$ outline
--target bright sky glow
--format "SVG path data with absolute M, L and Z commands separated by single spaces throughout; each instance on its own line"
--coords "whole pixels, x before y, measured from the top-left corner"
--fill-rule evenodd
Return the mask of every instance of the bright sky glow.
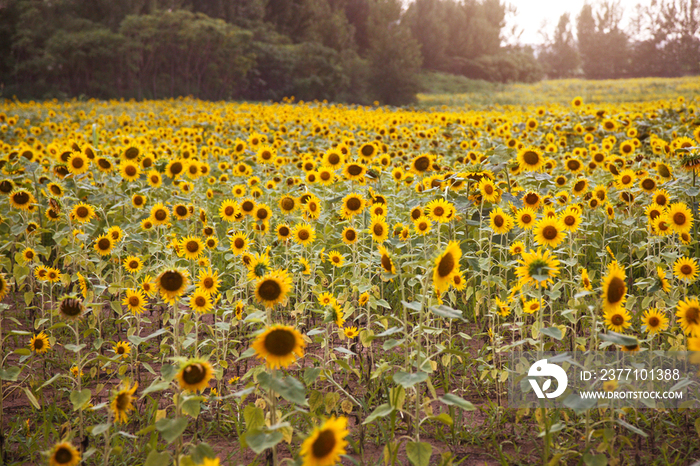
M 514 25 L 517 31 L 523 31 L 518 40 L 522 44 L 538 45 L 544 42 L 543 32 L 550 36 L 552 35 L 562 14 L 568 12 L 570 16 L 575 33 L 576 20 L 586 0 L 505 0 L 517 8 L 516 16 L 509 16 L 504 32 L 507 36 L 509 31 Z M 651 0 L 619 0 L 619 4 L 624 10 L 622 22 L 623 27 L 627 24 L 628 20 L 634 13 L 637 4 L 648 5 Z M 596 1 L 587 1 L 595 7 Z M 514 42 L 509 39 L 509 43 Z

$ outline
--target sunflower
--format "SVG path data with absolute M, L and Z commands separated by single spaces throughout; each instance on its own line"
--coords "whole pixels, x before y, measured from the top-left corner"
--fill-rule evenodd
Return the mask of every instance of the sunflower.
M 518 151 L 517 158 L 518 165 L 521 170 L 530 171 L 539 171 L 544 164 L 543 152 L 539 148 L 532 146 L 527 146 Z
M 351 327 L 347 327 L 343 329 L 343 332 L 346 337 L 350 339 L 356 338 L 359 334 L 357 327 L 353 326 Z
M 200 314 L 203 314 L 209 311 L 213 308 L 213 304 L 211 298 L 211 294 L 205 291 L 198 288 L 190 295 L 189 302 L 190 308 Z
M 340 462 L 340 457 L 345 454 L 348 443 L 345 439 L 349 434 L 347 427 L 347 418 L 341 416 L 337 420 L 334 416 L 324 422 L 322 426 L 315 428 L 309 436 L 304 441 L 301 446 L 300 454 L 303 460 L 302 466 L 332 466 Z
M 310 275 L 311 271 L 311 267 L 307 259 L 303 257 L 300 257 L 298 263 L 302 266 L 301 273 L 304 275 Z
M 124 235 L 124 232 L 119 226 L 115 225 L 108 230 L 107 233 L 115 243 L 121 241 Z
M 342 240 L 344 243 L 350 245 L 355 243 L 358 241 L 359 235 L 357 231 L 352 227 L 349 226 L 345 228 L 341 234 Z
M 671 288 L 669 283 L 666 277 L 665 271 L 661 267 L 657 267 L 657 274 L 659 281 L 659 285 L 662 290 L 667 293 L 671 292 Z
M 512 217 L 504 212 L 500 207 L 499 207 L 491 211 L 490 216 L 490 226 L 494 233 L 499 234 L 504 234 L 511 230 L 514 222 Z
M 369 229 L 372 235 L 373 241 L 381 244 L 388 238 L 389 232 L 389 227 L 384 217 L 380 216 L 373 215 L 371 218 Z
M 129 342 L 123 341 L 118 341 L 112 348 L 115 353 L 115 355 L 122 359 L 126 359 L 131 351 L 131 347 Z
M 539 300 L 535 299 L 530 299 L 532 300 L 525 301 L 523 304 L 523 312 L 527 314 L 533 314 L 540 310 L 540 304 Z
M 524 230 L 528 230 L 532 229 L 535 224 L 537 217 L 536 211 L 532 208 L 528 207 L 524 207 L 519 209 L 515 215 L 515 219 L 517 224 L 520 228 Z
M 239 255 L 243 253 L 249 248 L 250 242 L 246 234 L 242 232 L 235 232 L 230 238 L 230 248 L 234 255 Z
M 462 271 L 458 271 L 457 273 L 453 275 L 453 280 L 452 285 L 457 291 L 461 291 L 465 289 L 466 287 L 466 281 L 464 277 L 464 272 Z
M 135 410 L 133 403 L 135 400 L 134 394 L 138 386 L 138 382 L 134 383 L 134 387 L 130 387 L 130 381 L 127 380 L 122 383 L 122 388 L 115 393 L 110 406 L 117 423 L 124 423 L 128 422 L 128 412 Z
M 212 295 L 216 294 L 220 285 L 219 275 L 218 271 L 213 271 L 210 266 L 207 270 L 200 270 L 198 276 L 198 282 L 197 289 Z
M 154 188 L 161 186 L 162 182 L 162 177 L 160 173 L 158 171 L 154 170 L 150 170 L 147 175 L 147 180 L 150 186 Z
M 383 246 L 379 244 L 378 249 L 381 258 L 380 262 L 383 271 L 388 274 L 396 274 L 396 269 L 394 265 L 390 255 L 387 249 Z
M 619 333 L 623 331 L 631 326 L 631 317 L 629 313 L 626 309 L 620 307 L 614 310 L 609 310 L 605 311 L 604 318 L 605 325 L 608 329 Z
M 332 306 L 336 304 L 337 304 L 337 300 L 333 295 L 332 293 L 328 292 L 324 292 L 317 296 L 319 304 L 323 306 Z
M 132 197 L 132 206 L 139 209 L 144 207 L 146 203 L 146 199 L 143 195 L 139 194 L 134 194 Z
M 207 386 L 214 374 L 213 369 L 209 362 L 201 359 L 191 359 L 182 364 L 176 376 L 182 390 L 188 390 L 193 392 L 198 391 L 203 391 Z
M 696 259 L 686 257 L 682 257 L 677 259 L 674 265 L 673 271 L 675 276 L 679 279 L 691 283 L 695 281 L 698 275 L 698 264 Z
M 693 224 L 693 216 L 690 210 L 684 202 L 676 202 L 671 204 L 670 204 L 667 215 L 670 222 L 670 227 L 678 233 L 689 233 Z
M 128 256 L 123 262 L 124 267 L 126 271 L 132 274 L 139 272 L 143 267 L 143 263 L 140 258 L 133 256 Z
M 340 150 L 334 149 L 329 149 L 324 155 L 322 161 L 323 165 L 334 169 L 339 167 L 343 165 L 344 161 L 344 154 Z
M 292 285 L 292 279 L 288 274 L 286 269 L 278 269 L 268 273 L 257 281 L 255 291 L 256 299 L 268 308 L 272 308 L 277 304 L 285 301 Z
M 82 152 L 74 151 L 70 156 L 67 162 L 67 168 L 70 173 L 74 175 L 79 175 L 85 173 L 89 170 L 89 159 Z
M 445 249 L 436 259 L 433 274 L 433 283 L 438 293 L 442 293 L 446 291 L 453 282 L 453 275 L 459 272 L 459 262 L 462 252 L 457 241 L 450 241 Z
M 435 199 L 428 203 L 425 208 L 425 214 L 432 220 L 441 223 L 449 222 L 454 216 L 455 208 L 453 204 L 442 199 Z
M 191 214 L 190 210 L 185 204 L 180 203 L 176 204 L 172 207 L 172 212 L 175 217 L 179 220 L 183 220 L 188 218 Z
M 421 215 L 418 219 L 414 220 L 414 227 L 419 236 L 423 236 L 427 235 L 431 230 L 432 224 L 429 218 L 425 216 Z
M 146 275 L 141 282 L 141 289 L 145 294 L 145 295 L 149 297 L 153 297 L 155 293 L 156 289 L 155 285 L 152 280 L 152 276 L 150 275 Z
M 661 207 L 667 207 L 670 202 L 670 195 L 665 189 L 659 189 L 655 191 L 652 197 L 653 202 Z
M 42 331 L 38 334 L 33 336 L 30 341 L 29 346 L 30 350 L 38 354 L 47 353 L 50 349 L 50 344 L 48 335 Z
M 318 219 L 321 213 L 321 209 L 320 202 L 314 195 L 306 203 L 303 207 L 303 215 L 306 220 L 314 220 Z
M 550 247 L 555 248 L 566 238 L 565 227 L 562 221 L 555 217 L 545 217 L 538 221 L 534 229 L 534 238 L 537 244 L 550 246 Z
M 678 303 L 676 315 L 678 319 L 678 323 L 681 327 L 686 335 L 694 337 L 700 336 L 700 304 L 697 298 L 688 298 L 684 301 L 682 300 Z
M 549 283 L 553 283 L 552 279 L 560 273 L 559 266 L 559 262 L 549 250 L 542 251 L 542 248 L 538 248 L 537 251 L 524 252 L 522 258 L 518 261 L 521 265 L 516 268 L 516 275 L 523 284 L 533 283 L 538 288 L 541 286 L 546 289 Z
M 189 280 L 188 272 L 184 270 L 174 269 L 165 269 L 156 279 L 156 288 L 158 289 L 163 300 L 167 302 L 172 302 L 179 297 L 183 295 L 188 284 Z
M 340 267 L 344 264 L 345 260 L 344 256 L 339 252 L 339 251 L 335 250 L 334 251 L 330 251 L 328 254 L 328 258 L 331 263 L 336 267 Z
M 49 268 L 45 269 L 47 270 L 46 275 L 45 277 L 47 281 L 51 283 L 55 283 L 59 281 L 60 279 L 61 273 L 59 269 L 49 267 Z
M 540 204 L 541 200 L 541 196 L 537 193 L 533 191 L 528 191 L 523 195 L 522 200 L 524 206 L 532 208 L 536 211 Z
M 258 335 L 251 345 L 254 350 L 257 358 L 261 359 L 265 359 L 267 367 L 272 369 L 277 368 L 286 368 L 296 361 L 296 355 L 301 359 L 304 355 L 304 348 L 306 344 L 303 339 L 301 333 L 291 326 L 286 326 L 279 324 L 266 327 L 265 331 Z
M 581 224 L 582 220 L 580 211 L 570 206 L 562 212 L 560 219 L 562 224 L 564 228 L 570 232 L 574 232 L 577 231 Z
M 586 268 L 582 268 L 581 271 L 581 283 L 586 290 L 591 291 L 592 289 L 592 285 L 590 279 L 589 274 Z
M 345 165 L 343 169 L 343 174 L 347 180 L 356 181 L 361 180 L 367 172 L 367 168 L 363 163 L 352 162 Z
M 133 314 L 140 314 L 144 312 L 146 301 L 143 291 L 138 289 L 126 289 L 126 295 L 122 301 L 122 305 L 127 306 Z
M 499 202 L 500 198 L 500 193 L 493 181 L 487 177 L 481 179 L 477 186 L 478 189 L 482 197 L 483 201 L 488 202 L 495 203 Z
M 672 232 L 671 222 L 667 214 L 661 214 L 656 217 L 652 222 L 653 231 L 660 236 L 666 236 L 671 234 Z
M 164 225 L 168 223 L 170 215 L 170 211 L 163 203 L 158 203 L 151 207 L 150 215 L 150 219 L 154 226 Z
M 373 142 L 368 142 L 361 145 L 358 151 L 358 156 L 362 159 L 368 161 L 378 154 L 378 148 Z
M 176 159 L 170 161 L 167 166 L 165 171 L 167 176 L 173 179 L 179 176 L 184 172 L 186 168 L 185 164 L 187 163 L 182 160 Z
M 36 252 L 33 248 L 29 247 L 26 247 L 22 252 L 22 259 L 26 262 L 33 262 L 36 257 Z
M 516 241 L 510 246 L 509 251 L 510 254 L 515 256 L 523 253 L 525 249 L 524 243 L 521 241 Z
M 179 250 L 182 256 L 188 259 L 195 260 L 199 258 L 203 251 L 205 247 L 203 241 L 199 237 L 195 236 L 188 236 L 181 239 L 179 243 Z
M 82 202 L 75 205 L 72 210 L 70 216 L 71 220 L 79 224 L 83 224 L 89 222 L 95 215 L 95 211 L 94 207 L 88 204 Z
M 293 239 L 297 244 L 301 244 L 302 246 L 306 246 L 312 243 L 315 239 L 315 229 L 311 225 L 304 223 L 298 223 L 292 228 L 291 235 Z
M 123 179 L 127 181 L 133 181 L 138 179 L 140 175 L 140 166 L 137 162 L 133 161 L 124 161 L 120 164 L 119 169 L 120 173 Z
M 645 332 L 652 334 L 652 335 L 667 329 L 669 324 L 669 319 L 661 312 L 656 308 L 650 308 L 644 312 L 642 318 L 643 328 Z
M 366 205 L 365 200 L 358 194 L 352 193 L 345 196 L 342 201 L 343 206 L 340 212 L 341 216 L 347 219 L 349 219 L 361 213 Z
M 496 297 L 495 299 L 496 309 L 499 315 L 503 317 L 505 317 L 509 315 L 511 311 L 510 312 L 510 308 L 507 303 L 501 300 L 500 298 Z
M 603 280 L 603 290 L 602 294 L 603 304 L 603 310 L 607 313 L 616 311 L 624 306 L 626 298 L 627 287 L 625 283 L 626 275 L 624 269 L 619 266 L 616 260 L 608 265 L 608 273 Z
M 358 299 L 358 304 L 359 306 L 363 306 L 368 303 L 369 299 L 370 298 L 369 293 L 365 292 L 361 294 L 360 295 Z
M 76 320 L 84 313 L 86 309 L 81 299 L 73 297 L 67 297 L 62 299 L 59 305 L 59 314 L 63 317 L 70 320 Z
M 77 466 L 81 460 L 81 454 L 70 442 L 64 442 L 55 445 L 52 449 L 49 458 L 49 466 Z

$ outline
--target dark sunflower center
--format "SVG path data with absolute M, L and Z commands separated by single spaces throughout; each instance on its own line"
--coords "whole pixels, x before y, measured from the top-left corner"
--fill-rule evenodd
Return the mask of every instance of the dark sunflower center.
M 604 159 L 604 155 L 600 153 L 596 153 L 594 157 L 594 160 L 599 163 L 601 163 Z
M 209 289 L 213 287 L 214 285 L 214 281 L 212 277 L 206 277 L 202 282 L 204 288 Z
M 268 213 L 266 209 L 259 209 L 256 213 L 256 218 L 257 216 L 258 220 L 264 220 L 268 217 Z
M 359 199 L 352 197 L 354 198 L 351 198 L 347 201 L 346 206 L 350 211 L 354 211 L 358 210 L 361 206 L 361 202 Z
M 615 314 L 611 319 L 612 324 L 616 326 L 620 326 L 620 325 L 624 324 L 624 318 L 623 316 L 619 314 Z
M 354 241 L 356 237 L 356 232 L 353 230 L 348 230 L 345 235 L 346 239 L 349 241 Z
M 539 199 L 538 195 L 534 193 L 531 193 L 526 195 L 524 201 L 525 199 L 526 204 L 530 205 L 534 205 L 538 203 Z
M 527 224 L 531 223 L 532 221 L 532 216 L 529 214 L 523 214 L 521 217 L 521 219 L 522 223 Z
M 281 227 L 280 227 L 278 231 L 281 236 L 285 237 L 289 235 L 290 233 L 289 227 L 283 226 Z
M 241 238 L 236 238 L 234 241 L 234 245 L 237 249 L 241 249 L 244 247 L 245 243 L 243 239 Z
M 77 169 L 79 169 L 83 167 L 84 166 L 84 162 L 82 158 L 80 157 L 75 157 L 71 162 L 72 166 Z
M 392 270 L 392 263 L 390 258 L 386 255 L 382 255 L 381 259 L 381 263 L 383 267 L 387 272 L 391 272 Z
M 567 165 L 570 170 L 577 170 L 580 166 L 580 165 L 579 161 L 575 160 L 571 160 L 569 161 L 568 161 Z
M 567 226 L 571 226 L 575 224 L 575 217 L 572 215 L 568 215 L 564 217 L 564 222 Z
M 135 269 L 139 267 L 139 263 L 137 261 L 133 260 L 128 263 L 130 264 L 128 264 L 131 269 Z
M 374 147 L 371 145 L 367 144 L 362 147 L 361 152 L 363 156 L 367 157 L 371 156 L 374 152 Z
M 631 177 L 628 175 L 624 175 L 622 178 L 622 183 L 625 184 L 629 184 L 631 181 Z
M 683 264 L 680 269 L 681 273 L 684 275 L 688 275 L 692 274 L 693 270 L 693 268 L 688 264 Z
M 127 165 L 129 166 L 125 167 L 125 172 L 127 175 L 128 176 L 135 176 L 137 172 L 137 171 L 136 167 L 132 165 Z
M 646 178 L 642 183 L 642 187 L 647 190 L 651 190 L 655 188 L 656 184 L 653 180 Z
M 11 182 L 7 180 L 3 180 L 0 184 L 0 192 L 7 193 L 8 193 L 12 190 L 13 186 Z M 53 185 L 50 190 L 55 194 L 54 187 Z
M 625 285 L 623 280 L 618 277 L 614 277 L 611 281 L 608 287 L 608 295 L 607 299 L 610 304 L 615 304 L 621 301 L 624 295 L 625 291 Z
M 166 271 L 162 276 L 160 282 L 160 286 L 167 291 L 172 292 L 180 290 L 184 282 L 184 278 L 180 272 L 174 271 Z
M 125 348 L 121 346 L 119 348 L 118 346 L 116 353 L 121 355 L 125 353 Z
M 176 175 L 182 172 L 183 170 L 183 166 L 181 162 L 176 162 L 174 163 L 173 163 L 170 170 L 173 175 Z
M 430 161 L 429 157 L 423 156 L 421 156 L 414 162 L 414 166 L 416 170 L 422 172 L 428 169 L 430 165 Z
M 183 378 L 186 383 L 190 385 L 194 385 L 198 384 L 204 380 L 206 373 L 206 369 L 199 363 L 195 363 L 187 366 L 183 371 Z
M 165 210 L 160 209 L 156 211 L 154 215 L 154 218 L 159 221 L 163 221 L 167 218 L 167 214 L 165 211 Z
M 109 250 L 111 246 L 111 242 L 110 240 L 106 238 L 102 238 L 98 243 L 98 248 L 101 250 L 105 251 Z
M 176 213 L 180 216 L 185 216 L 188 214 L 188 210 L 186 206 L 183 206 L 181 205 L 176 207 Z
M 586 182 L 584 181 L 578 181 L 574 186 L 574 190 L 577 191 L 581 191 L 585 188 L 586 184 Z
M 455 267 L 455 259 L 452 253 L 449 253 L 442 257 L 438 264 L 437 270 L 440 277 L 443 278 L 447 276 L 452 273 Z
M 362 172 L 362 168 L 360 165 L 356 164 L 352 164 L 348 166 L 348 173 L 353 176 L 357 176 L 361 174 Z
M 433 214 L 436 216 L 442 216 L 445 212 L 444 208 L 440 206 L 438 206 L 433 209 Z
M 542 234 L 544 238 L 548 240 L 552 240 L 556 238 L 558 234 L 558 232 L 557 228 L 551 225 L 547 225 L 542 231 Z
M 138 296 L 131 296 L 129 299 L 129 305 L 132 307 L 139 307 L 140 305 L 140 300 Z
M 340 158 L 338 154 L 333 153 L 328 156 L 328 161 L 331 165 L 335 165 L 339 163 L 340 162 Z
M 69 464 L 73 462 L 73 453 L 69 449 L 64 447 L 60 447 L 56 452 L 54 456 L 56 462 L 60 465 L 65 464 Z
M 152 175 L 150 178 L 151 182 L 154 183 L 158 183 L 160 180 L 159 176 L 155 175 Z
M 296 345 L 296 338 L 290 331 L 283 329 L 274 329 L 265 338 L 264 343 L 265 349 L 270 353 L 276 356 L 286 356 L 291 354 Z
M 88 216 L 89 214 L 89 209 L 83 206 L 80 206 L 76 211 L 76 215 L 80 218 L 84 218 Z
M 29 202 L 30 198 L 28 193 L 23 191 L 14 194 L 13 197 L 15 203 L 21 205 L 27 204 Z
M 241 206 L 242 210 L 246 212 L 249 212 L 253 210 L 254 206 L 253 202 L 251 201 L 245 201 Z
M 657 170 L 660 175 L 665 178 L 670 177 L 670 170 L 665 165 L 662 165 L 658 166 Z
M 673 216 L 673 220 L 676 225 L 684 225 L 686 221 L 686 216 L 684 213 L 680 212 L 676 212 Z
M 130 395 L 127 393 L 121 393 L 119 394 L 118 394 L 115 401 L 116 401 L 116 407 L 118 411 L 125 411 L 128 407 L 130 403 Z
M 76 299 L 69 298 L 62 301 L 60 306 L 60 310 L 62 314 L 69 317 L 73 317 L 78 315 L 82 312 L 82 307 L 80 301 Z
M 698 308 L 694 307 L 690 307 L 686 310 L 685 314 L 685 318 L 688 323 L 697 325 L 699 323 L 700 317 L 700 311 Z
M 281 203 L 283 210 L 287 211 L 291 211 L 294 207 L 295 202 L 294 201 L 294 200 L 288 197 L 287 197 L 283 199 Z
M 281 286 L 277 281 L 270 279 L 265 279 L 261 284 L 258 291 L 259 295 L 265 300 L 270 301 L 274 301 L 278 299 L 282 292 Z
M 34 343 L 34 348 L 37 350 L 39 350 L 43 348 L 44 346 L 44 342 L 41 338 L 37 338 Z
M 195 305 L 199 307 L 201 307 L 205 306 L 207 301 L 205 297 L 203 296 L 197 296 L 195 299 Z
M 329 180 L 331 177 L 331 173 L 327 171 L 324 171 L 319 174 L 320 178 L 325 181 Z
M 384 229 L 383 225 L 379 224 L 375 224 L 373 228 L 373 231 L 375 235 L 379 236 L 383 235 L 384 231 Z
M 653 316 L 649 318 L 648 322 L 648 326 L 652 328 L 659 326 L 660 322 L 659 318 L 655 316 Z
M 539 163 L 540 159 L 539 155 L 537 152 L 533 151 L 529 150 L 531 151 L 526 151 L 523 156 L 523 159 L 527 165 L 536 165 Z
M 187 248 L 188 252 L 193 253 L 197 252 L 200 250 L 199 243 L 198 243 L 195 241 L 188 241 L 186 245 L 186 250 Z
M 305 229 L 303 229 L 298 232 L 298 238 L 303 241 L 309 239 L 310 235 L 309 231 Z
M 494 225 L 499 228 L 502 227 L 505 222 L 504 218 L 500 215 L 498 215 L 494 217 Z
M 490 185 L 486 185 L 484 189 L 484 190 L 488 196 L 489 195 L 493 194 L 494 190 L 492 186 Z
M 335 435 L 333 431 L 329 429 L 320 432 L 317 439 L 313 443 L 311 448 L 313 457 L 319 459 L 324 458 L 333 452 L 337 441 Z
M 131 147 L 126 150 L 124 154 L 125 158 L 130 160 L 133 159 L 137 158 L 139 154 L 139 150 L 135 147 Z
M 317 204 L 314 202 L 309 202 L 307 206 L 309 211 L 314 212 L 316 212 L 318 208 Z
M 134 199 L 134 204 L 138 206 L 143 204 L 143 198 L 139 196 L 136 196 Z

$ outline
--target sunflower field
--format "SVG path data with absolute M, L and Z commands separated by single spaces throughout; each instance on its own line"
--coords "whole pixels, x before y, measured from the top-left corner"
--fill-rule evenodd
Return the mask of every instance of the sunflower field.
M 0 278 L 0 457 L 3 464 L 96 465 L 329 465 L 689 464 L 700 458 L 698 411 L 595 407 L 585 410 L 508 408 L 506 353 L 516 348 L 556 351 L 700 350 L 698 207 L 700 158 L 700 89 L 696 86 L 670 98 L 608 103 L 570 95 L 564 103 L 409 108 L 346 106 L 323 102 L 231 103 L 180 99 L 163 101 L 5 102 L 0 105 Z

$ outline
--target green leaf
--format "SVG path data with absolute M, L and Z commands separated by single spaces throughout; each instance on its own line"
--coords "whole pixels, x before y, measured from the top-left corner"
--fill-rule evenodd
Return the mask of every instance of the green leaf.
M 74 345 L 76 344 L 67 344 L 63 346 L 65 347 L 64 348 L 68 350 L 76 353 L 86 347 L 86 344 Z
M 423 308 L 422 307 L 420 302 L 411 302 L 401 301 L 402 305 L 407 308 L 415 311 L 419 311 Z
M 42 409 L 38 401 L 34 395 L 29 388 L 23 386 L 23 390 L 25 393 L 32 406 L 38 410 Z
M 448 306 L 442 305 L 438 305 L 430 308 L 433 313 L 442 317 L 453 319 L 462 319 L 463 317 L 461 311 L 452 308 Z
M 183 402 L 181 408 L 183 413 L 195 418 L 199 415 L 201 407 L 200 401 L 202 400 L 202 397 L 194 397 L 189 399 L 188 399 Z
M 14 349 L 13 353 L 25 356 L 31 355 L 31 350 L 28 348 L 20 348 L 15 350 Z
M 430 419 L 438 421 L 446 425 L 451 426 L 453 425 L 453 420 L 449 414 L 447 413 L 440 413 L 439 415 L 435 416 L 431 416 Z
M 245 436 L 245 440 L 247 444 L 256 454 L 260 454 L 265 450 L 273 447 L 282 441 L 284 436 L 281 432 L 277 431 L 269 432 L 265 432 L 258 430 L 254 430 L 246 433 Z
M 477 408 L 470 402 L 454 394 L 448 393 L 438 399 L 446 405 L 451 405 L 459 407 L 467 411 L 471 411 Z
M 574 393 L 572 393 L 564 399 L 563 404 L 568 408 L 574 410 L 577 414 L 581 414 L 595 406 L 598 402 L 594 399 L 584 399 L 578 395 Z
M 387 403 L 386 403 L 379 406 L 367 417 L 363 423 L 363 426 L 372 422 L 376 419 L 381 417 L 382 418 L 390 414 L 394 409 Z
M 636 338 L 629 336 L 610 331 L 611 332 L 599 334 L 600 338 L 605 341 L 607 341 L 623 346 L 633 346 L 639 344 Z
M 192 458 L 195 463 L 199 465 L 203 463 L 205 458 L 213 459 L 217 455 L 209 444 L 202 442 L 192 449 Z
M 111 423 L 101 423 L 103 424 L 98 424 L 94 426 L 93 427 L 91 433 L 95 436 L 102 434 L 108 431 L 108 430 L 111 426 Z
M 432 454 L 432 446 L 425 442 L 408 442 L 406 445 L 406 451 L 409 461 L 415 466 L 428 466 L 430 462 L 430 458 Z
M 21 367 L 13 366 L 6 369 L 0 369 L 0 379 L 7 381 L 16 381 L 21 371 Z
M 555 327 L 548 327 L 541 330 L 541 333 L 550 337 L 558 340 L 562 340 L 563 336 L 562 332 L 559 328 Z
M 620 419 L 617 419 L 616 422 L 620 425 L 637 434 L 643 437 L 648 437 L 648 434 L 647 434 L 642 430 L 637 427 L 632 425 L 624 420 Z
M 304 382 L 307 386 L 308 385 L 312 384 L 318 377 L 322 371 L 322 368 L 310 367 L 305 370 L 303 377 Z
M 89 401 L 91 397 L 91 390 L 86 388 L 81 391 L 72 391 L 69 398 L 73 405 L 73 410 L 78 410 L 84 407 Z
M 393 379 L 396 383 L 407 389 L 413 386 L 418 383 L 424 382 L 428 378 L 428 374 L 426 372 L 408 373 L 403 371 L 399 371 L 394 374 Z
M 261 387 L 271 389 L 288 401 L 304 406 L 308 406 L 305 396 L 305 390 L 303 384 L 291 376 L 283 377 L 272 377 L 269 373 L 263 372 L 258 375 L 258 381 Z
M 595 455 L 588 453 L 583 455 L 583 460 L 586 466 L 607 466 L 608 462 L 607 457 L 603 454 L 599 454 Z
M 168 451 L 161 452 L 157 452 L 156 450 L 152 450 L 149 454 L 143 466 L 169 466 L 171 463 L 171 457 Z
M 181 435 L 185 431 L 188 421 L 184 416 L 179 418 L 173 419 L 164 418 L 156 422 L 156 429 L 160 432 L 167 444 L 171 443 Z
M 149 387 L 142 391 L 142 397 L 150 393 L 160 391 L 167 389 L 170 385 L 170 382 L 162 381 L 158 382 L 156 378 L 151 384 Z
M 244 419 L 248 430 L 255 430 L 260 428 L 265 425 L 265 418 L 264 411 L 260 408 L 256 406 L 252 403 L 249 403 L 244 409 Z

